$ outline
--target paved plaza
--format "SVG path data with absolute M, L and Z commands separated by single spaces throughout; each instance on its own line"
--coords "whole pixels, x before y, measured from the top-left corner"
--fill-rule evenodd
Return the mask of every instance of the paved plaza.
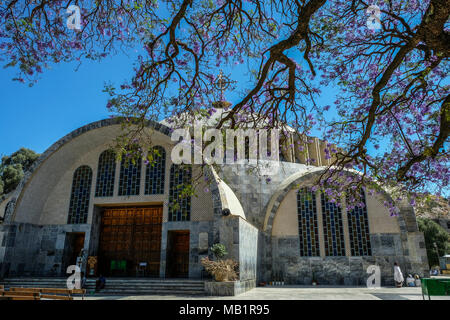
M 89 295 L 84 299 L 91 300 L 422 300 L 421 288 L 415 287 L 406 287 L 400 288 L 384 287 L 377 289 L 369 289 L 365 287 L 333 287 L 329 286 L 325 287 L 295 286 L 269 287 L 259 287 L 238 296 L 230 297 L 198 296 L 160 295 L 128 296 L 111 296 Z M 439 297 L 433 296 L 430 300 L 450 300 L 450 296 L 444 297 Z

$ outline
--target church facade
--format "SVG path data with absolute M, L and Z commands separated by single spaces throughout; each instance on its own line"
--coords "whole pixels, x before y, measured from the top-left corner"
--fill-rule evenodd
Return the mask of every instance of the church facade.
M 330 202 L 323 193 L 310 191 L 315 178 L 328 163 L 323 151 L 324 142 L 317 139 L 305 146 L 311 158 L 315 158 L 314 165 L 306 164 L 295 152 L 284 154 L 279 173 L 266 179 L 250 173 L 243 167 L 225 167 L 218 173 L 211 167 L 203 168 L 194 166 L 189 170 L 172 163 L 170 155 L 175 143 L 170 138 L 170 129 L 165 123 L 149 122 L 148 129 L 158 156 L 153 165 L 142 162 L 133 163 L 125 158 L 119 161 L 110 147 L 117 136 L 121 134 L 121 119 L 113 118 L 88 124 L 62 138 L 41 155 L 15 191 L 8 195 L 0 204 L 3 221 L 0 225 L 0 277 L 37 276 L 64 276 L 68 266 L 74 264 L 81 251 L 86 257 L 96 257 L 97 263 L 91 273 L 117 277 L 202 278 L 204 274 L 200 259 L 211 255 L 210 247 L 216 243 L 224 244 L 228 252 L 227 256 L 239 262 L 241 284 L 251 288 L 261 282 L 283 281 L 287 284 L 310 284 L 314 279 L 320 284 L 351 285 L 366 285 L 367 269 L 372 264 L 380 267 L 382 284 L 393 284 L 393 264 L 397 261 L 404 272 L 424 275 L 428 267 L 423 234 L 418 230 L 413 208 L 408 204 L 401 204 L 399 216 L 391 217 L 382 203 L 390 196 L 369 195 L 362 191 L 366 207 L 349 211 Z M 171 200 L 178 198 L 180 191 L 176 185 L 203 174 L 209 179 L 198 179 L 195 196 L 182 200 L 178 207 L 170 206 Z

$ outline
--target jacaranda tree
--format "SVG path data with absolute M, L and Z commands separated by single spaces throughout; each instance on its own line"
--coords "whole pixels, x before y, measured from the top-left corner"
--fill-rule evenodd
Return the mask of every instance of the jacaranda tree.
M 135 76 L 119 87 L 107 86 L 106 90 L 111 96 L 107 107 L 113 112 L 135 119 L 156 119 L 185 112 L 211 111 L 212 102 L 216 100 L 213 87 L 219 68 L 241 67 L 243 80 L 236 83 L 241 93 L 227 115 L 217 126 L 239 127 L 250 121 L 269 127 L 278 127 L 287 124 L 306 136 L 314 129 L 325 128 L 324 135 L 329 143 L 326 153 L 334 162 L 320 179 L 330 197 L 336 198 L 345 190 L 354 190 L 356 199 L 360 185 L 370 186 L 374 181 L 392 190 L 407 191 L 411 194 L 424 191 L 442 192 L 449 182 L 449 164 L 448 139 L 450 128 L 450 105 L 448 77 L 450 42 L 448 24 L 450 5 L 449 0 L 370 0 L 366 1 L 354 0 L 196 0 L 76 1 L 16 0 L 0 2 L 0 47 L 5 64 L 18 69 L 16 80 L 33 84 L 51 63 L 87 59 L 101 59 L 108 55 L 137 46 L 141 51 L 135 65 Z M 340 91 L 333 105 L 321 105 L 317 99 L 332 86 Z M 76 17 L 74 5 L 80 8 L 80 27 L 67 28 L 68 10 Z M 348 176 L 345 169 L 357 169 L 361 174 Z M 336 111 L 334 117 L 326 116 L 329 109 Z M 289 146 L 302 149 L 303 144 Z M 397 210 L 390 204 L 392 214 Z

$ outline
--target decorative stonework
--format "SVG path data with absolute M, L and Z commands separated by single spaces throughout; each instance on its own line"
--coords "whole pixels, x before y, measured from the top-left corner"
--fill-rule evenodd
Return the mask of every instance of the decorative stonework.
M 16 197 L 18 204 L 21 200 L 23 190 L 37 170 L 48 158 L 65 145 L 74 139 L 89 131 L 115 125 L 119 125 L 127 122 L 127 119 L 122 117 L 115 117 L 113 118 L 105 119 L 88 124 L 73 131 L 56 142 L 43 153 L 40 156 L 32 165 L 28 171 L 24 173 L 24 177 L 19 184 L 14 192 L 14 196 Z M 146 120 L 146 126 L 169 137 L 172 129 L 158 122 L 150 120 Z M 15 212 L 14 211 L 11 220 L 14 221 Z

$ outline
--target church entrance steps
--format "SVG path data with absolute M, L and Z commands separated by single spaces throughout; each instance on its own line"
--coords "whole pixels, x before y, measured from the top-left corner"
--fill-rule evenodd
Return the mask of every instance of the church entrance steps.
M 204 281 L 200 280 L 186 279 L 159 279 L 137 278 L 106 278 L 106 287 L 97 294 L 100 295 L 149 295 L 153 294 L 162 295 L 205 295 Z M 10 287 L 47 287 L 66 288 L 66 278 L 8 278 L 0 281 L 7 289 Z M 89 294 L 95 290 L 95 284 L 96 278 L 88 278 L 86 284 L 87 293 Z

